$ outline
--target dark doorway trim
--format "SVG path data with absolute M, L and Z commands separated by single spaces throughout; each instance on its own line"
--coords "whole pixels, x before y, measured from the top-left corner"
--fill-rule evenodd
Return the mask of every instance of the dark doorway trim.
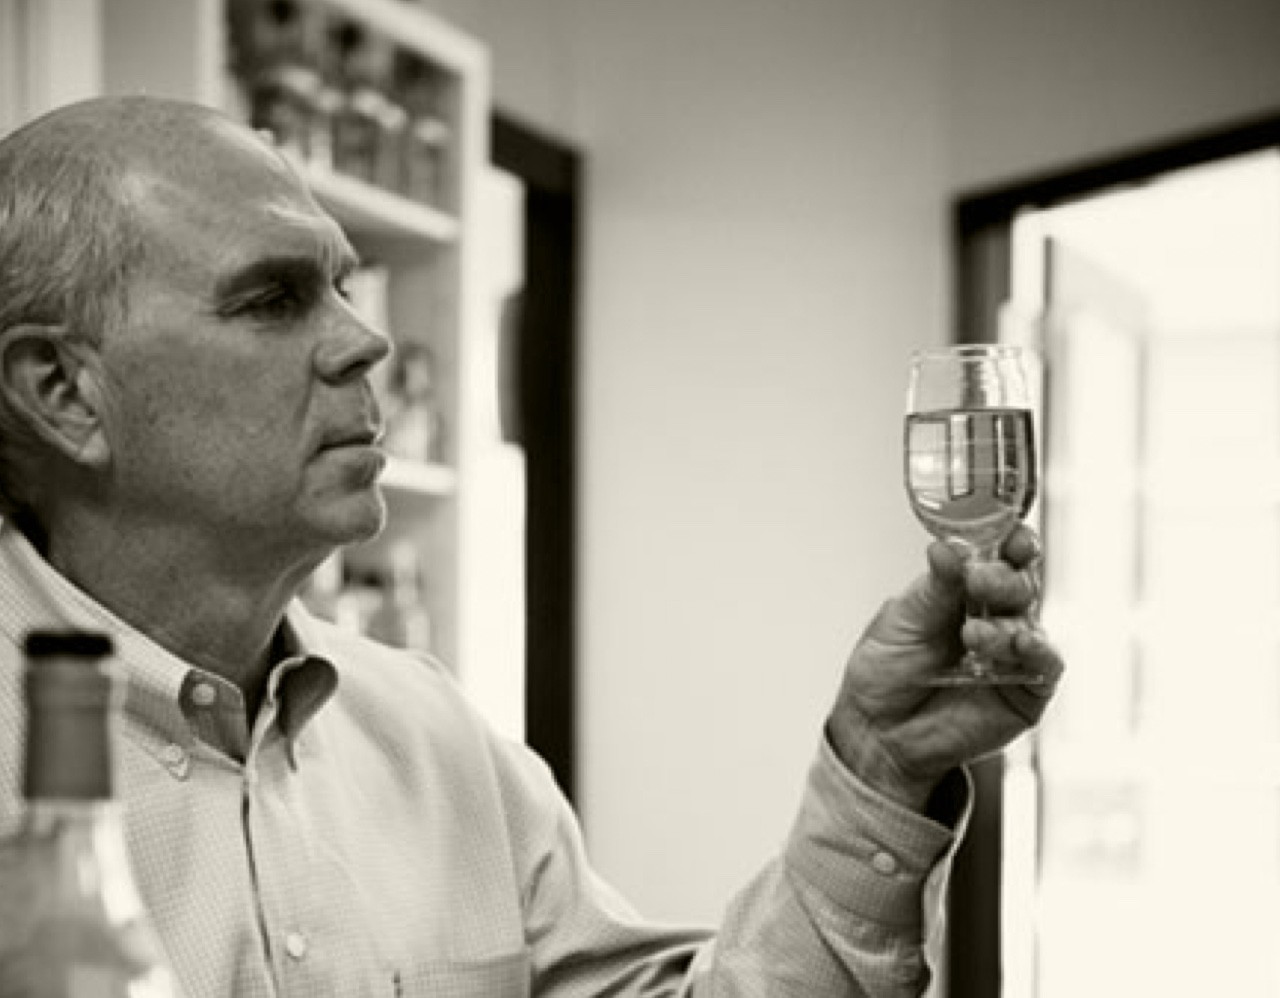
M 575 149 L 526 125 L 501 110 L 491 116 L 491 163 L 522 180 L 525 186 L 524 237 L 525 280 L 517 320 L 515 371 L 517 421 L 526 461 L 526 740 L 548 763 L 565 793 L 573 800 L 576 788 L 576 699 L 577 344 L 581 157 Z
M 1025 210 L 1050 207 L 1127 186 L 1138 186 L 1169 172 L 1280 146 L 1280 111 L 1208 131 L 958 197 L 952 204 L 953 338 L 958 342 L 978 342 L 995 337 L 999 308 L 1009 295 L 1011 228 L 1017 216 Z M 997 757 L 973 767 L 977 793 L 969 834 L 956 857 L 949 899 L 947 956 L 944 971 L 947 998 L 1001 998 L 1000 899 L 1003 765 Z
M 1024 178 L 1004 185 L 963 195 L 955 202 L 953 215 L 957 232 L 970 231 L 1008 220 L 1021 210 L 1063 203 L 1076 197 L 1096 194 L 1108 189 L 1146 182 L 1161 174 L 1280 145 L 1280 109 L 1264 116 L 1242 120 L 1221 128 L 1185 136 L 1034 177 Z

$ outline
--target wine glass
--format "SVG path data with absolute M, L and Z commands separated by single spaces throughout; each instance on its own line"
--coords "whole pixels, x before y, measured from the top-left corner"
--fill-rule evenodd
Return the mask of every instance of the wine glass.
M 1016 346 L 983 344 L 921 350 L 911 356 L 904 438 L 904 478 L 912 510 L 926 529 L 938 539 L 965 541 L 975 559 L 994 560 L 1001 544 L 1028 511 L 1036 498 L 1037 480 L 1033 417 L 1027 375 L 1027 352 Z M 1033 684 L 1042 680 L 1025 671 L 1008 671 L 970 651 L 954 670 L 922 680 L 928 686 L 948 686 Z M 983 607 L 969 607 L 970 616 L 985 614 Z

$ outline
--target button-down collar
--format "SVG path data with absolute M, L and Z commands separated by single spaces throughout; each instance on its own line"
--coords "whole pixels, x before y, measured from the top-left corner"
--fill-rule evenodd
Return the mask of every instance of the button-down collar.
M 331 662 L 307 650 L 306 625 L 293 617 L 282 626 L 280 646 L 285 657 L 272 668 L 256 732 L 249 729 L 245 701 L 241 690 L 228 680 L 187 663 L 115 615 L 52 568 L 17 529 L 7 522 L 0 524 L 0 564 L 27 582 L 0 613 L 0 627 L 19 647 L 27 631 L 44 627 L 75 627 L 108 633 L 114 641 L 115 655 L 127 681 L 126 711 L 138 724 L 131 727 L 146 750 L 176 777 L 185 779 L 197 741 L 241 763 L 250 756 L 254 739 L 263 737 L 273 721 L 285 739 L 291 764 L 297 765 L 296 741 L 306 724 L 331 698 L 337 686 L 337 671 Z

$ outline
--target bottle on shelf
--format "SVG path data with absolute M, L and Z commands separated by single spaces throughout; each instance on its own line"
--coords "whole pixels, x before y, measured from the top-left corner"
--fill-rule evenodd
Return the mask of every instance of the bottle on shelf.
M 444 116 L 444 73 L 424 57 L 408 49 L 398 49 L 394 55 L 393 72 L 394 94 L 408 115 L 400 150 L 399 191 L 413 200 L 437 207 L 445 207 L 445 170 L 451 133 Z
M 330 158 L 330 122 L 338 98 L 320 74 L 320 33 L 323 26 L 317 7 L 297 0 L 236 0 L 228 6 L 232 72 L 244 93 L 252 126 L 270 133 L 279 147 L 301 159 L 328 165 Z
M 430 617 L 426 608 L 420 556 L 414 544 L 407 540 L 400 540 L 392 546 L 381 600 L 368 622 L 367 630 L 370 637 L 392 646 L 425 652 L 430 650 L 432 641 Z
M 337 620 L 344 581 L 344 560 L 341 551 L 337 551 L 324 560 L 313 572 L 303 587 L 301 594 L 302 602 L 313 615 L 332 622 Z
M 348 567 L 344 569 L 342 586 L 334 603 L 333 622 L 346 629 L 358 633 L 368 633 L 371 621 L 385 600 L 385 587 L 380 574 L 370 569 Z
M 28 805 L 17 835 L 0 843 L 0 994 L 68 998 L 99 995 L 114 998 L 165 998 L 179 994 L 154 928 L 138 894 L 126 853 L 122 807 L 114 795 L 112 743 L 124 690 L 109 665 L 111 642 L 105 635 L 80 631 L 35 631 L 26 638 L 25 696 L 28 709 L 23 789 Z
M 353 19 L 335 18 L 329 24 L 326 39 L 326 77 L 339 96 L 332 120 L 332 148 L 333 166 L 337 171 L 389 190 L 395 190 L 399 183 L 399 148 L 407 117 L 406 112 L 389 96 L 392 44 Z
M 385 410 L 386 432 L 384 444 L 388 452 L 407 459 L 420 462 L 437 462 L 442 457 L 442 419 L 436 399 L 434 359 L 429 348 L 420 342 L 409 341 L 399 344 L 386 385 L 387 400 Z

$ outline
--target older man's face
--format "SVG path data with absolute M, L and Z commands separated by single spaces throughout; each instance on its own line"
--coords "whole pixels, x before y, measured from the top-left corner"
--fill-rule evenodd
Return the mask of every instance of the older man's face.
M 365 373 L 390 349 L 384 335 L 361 324 L 341 294 L 342 279 L 356 262 L 338 226 L 316 206 L 304 188 L 254 136 L 228 123 L 209 123 L 207 140 L 181 162 L 163 154 L 138 169 L 132 182 L 150 255 L 131 287 L 126 327 L 106 335 L 103 350 L 108 438 L 113 451 L 109 500 L 134 524 L 191 536 L 195 543 L 274 561 L 309 557 L 334 545 L 369 537 L 379 529 L 386 513 L 376 482 L 384 460 L 374 441 L 381 424 Z

